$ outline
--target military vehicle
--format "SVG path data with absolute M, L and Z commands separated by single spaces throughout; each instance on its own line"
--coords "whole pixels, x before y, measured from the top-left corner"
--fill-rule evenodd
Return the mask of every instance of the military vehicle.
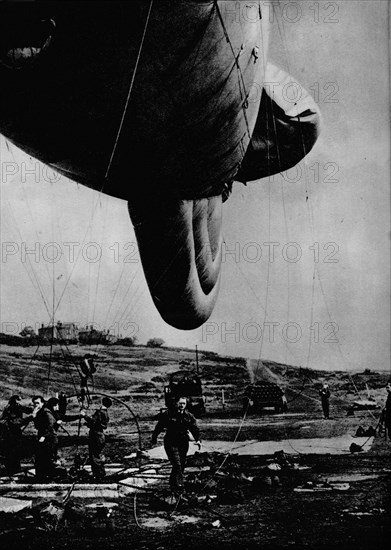
M 243 412 L 259 412 L 266 408 L 273 408 L 276 413 L 280 413 L 287 412 L 288 409 L 287 402 L 284 392 L 277 384 L 265 381 L 259 381 L 246 387 L 245 390 L 243 400 Z

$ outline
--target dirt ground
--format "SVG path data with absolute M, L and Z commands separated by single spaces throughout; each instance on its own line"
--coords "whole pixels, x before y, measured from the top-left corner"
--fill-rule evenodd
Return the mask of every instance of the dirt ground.
M 268 481 L 276 472 L 267 474 L 272 457 L 197 454 L 188 458 L 187 489 L 188 498 L 177 503 L 167 498 L 165 482 L 154 486 L 152 491 L 139 491 L 136 498 L 132 495 L 122 498 L 114 511 L 115 529 L 109 532 L 106 525 L 95 522 L 91 525 L 70 519 L 54 532 L 39 530 L 17 522 L 7 527 L 8 518 L 0 518 L 0 548 L 84 548 L 193 549 L 209 548 L 240 548 L 379 549 L 389 547 L 391 524 L 391 443 L 378 432 L 371 449 L 365 452 L 343 454 L 301 455 L 292 450 L 289 467 L 282 467 L 278 472 L 278 483 Z M 318 437 L 325 438 L 355 433 L 358 427 L 376 427 L 385 398 L 384 387 L 389 374 L 370 372 L 356 374 L 316 372 L 265 362 L 255 365 L 236 358 L 227 358 L 200 353 L 200 368 L 207 400 L 207 414 L 199 421 L 203 440 L 241 441 L 252 440 L 289 440 Z M 95 391 L 108 393 L 117 399 L 112 409 L 106 452 L 107 462 L 123 462 L 125 456 L 139 448 L 139 435 L 133 413 L 137 416 L 143 449 L 148 449 L 155 416 L 164 405 L 161 393 L 168 374 L 180 369 L 194 369 L 194 353 L 184 350 L 155 350 L 112 347 L 100 352 L 100 365 L 95 382 Z M 47 350 L 43 349 L 32 361 L 34 350 L 29 348 L 13 348 L 4 346 L 0 353 L 0 371 L 4 382 L 0 392 L 1 407 L 12 393 L 19 392 L 27 399 L 36 393 L 45 393 L 48 384 L 52 393 L 65 388 L 70 394 L 75 389 L 71 374 L 71 359 L 55 349 L 49 384 L 47 374 Z M 250 414 L 243 420 L 241 413 L 241 394 L 255 373 L 258 378 L 276 381 L 286 390 L 289 410 L 286 415 Z M 76 452 L 85 453 L 87 444 L 85 427 L 79 432 L 75 423 L 66 425 L 69 433 L 60 435 L 60 455 L 69 462 Z M 348 417 L 346 412 L 358 393 L 368 391 L 379 402 L 379 408 L 371 412 L 362 410 Z M 332 391 L 330 420 L 323 420 L 317 392 L 322 380 L 328 380 Z M 34 431 L 30 426 L 25 433 L 24 463 L 31 463 Z M 348 489 L 341 491 L 331 489 L 333 480 L 349 483 Z M 78 403 L 70 401 L 70 412 L 76 411 Z M 81 356 L 85 350 L 75 347 L 72 352 Z M 127 465 L 140 464 L 140 459 L 126 461 Z M 225 408 L 220 397 L 222 388 L 225 395 Z M 321 490 L 319 483 L 331 482 Z M 306 492 L 294 491 L 303 486 Z

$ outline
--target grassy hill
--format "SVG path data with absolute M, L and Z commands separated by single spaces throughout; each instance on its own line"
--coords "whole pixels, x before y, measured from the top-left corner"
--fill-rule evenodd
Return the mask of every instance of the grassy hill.
M 33 347 L 3 346 L 0 350 L 0 404 L 2 408 L 13 393 L 20 393 L 24 399 L 36 394 L 51 395 L 61 391 L 74 396 L 79 390 L 80 381 L 76 366 L 85 353 L 96 353 L 97 372 L 94 376 L 94 391 L 111 394 L 131 404 L 136 414 L 142 417 L 155 415 L 164 405 L 163 389 L 171 373 L 179 370 L 196 372 L 195 351 L 181 348 L 154 348 L 142 346 L 128 347 L 115 345 L 97 348 L 76 345 L 64 347 L 54 345 L 50 359 L 50 346 L 42 346 L 37 350 Z M 361 393 L 366 397 L 368 389 L 373 397 L 381 399 L 385 396 L 384 387 L 389 377 L 387 373 L 372 372 L 367 370 L 363 373 L 329 372 L 295 367 L 265 360 L 261 362 L 242 358 L 223 356 L 207 351 L 199 351 L 199 369 L 209 412 L 222 410 L 222 389 L 224 393 L 227 412 L 240 411 L 244 387 L 256 380 L 266 380 L 276 383 L 285 389 L 291 411 L 310 411 L 319 409 L 318 390 L 322 381 L 327 380 L 331 388 L 333 399 L 341 401 L 341 406 L 350 404 Z
M 243 393 L 246 386 L 256 380 L 268 380 L 276 383 L 285 390 L 289 410 L 284 421 L 275 419 L 283 428 L 278 438 L 297 436 L 299 417 L 305 422 L 312 418 L 315 422 L 305 435 L 317 434 L 322 417 L 318 390 L 323 380 L 328 380 L 331 390 L 331 415 L 340 419 L 337 423 L 322 425 L 323 432 L 331 436 L 337 428 L 347 430 L 350 420 L 345 413 L 360 391 L 366 396 L 366 387 L 381 406 L 386 398 L 385 386 L 389 374 L 372 372 L 358 373 L 315 371 L 264 360 L 260 362 L 234 357 L 221 356 L 215 353 L 199 351 L 199 369 L 206 401 L 206 415 L 202 422 L 205 439 L 233 439 L 241 422 Z M 121 461 L 123 457 L 139 448 L 141 436 L 143 449 L 148 447 L 156 415 L 164 405 L 164 387 L 171 373 L 178 371 L 196 372 L 195 351 L 176 348 L 127 347 L 114 345 L 97 350 L 96 369 L 92 391 L 108 394 L 114 399 L 110 414 L 108 455 L 112 461 Z M 27 404 L 35 393 L 46 397 L 61 391 L 72 397 L 79 392 L 80 381 L 76 366 L 85 353 L 95 352 L 95 349 L 75 345 L 64 349 L 54 345 L 50 359 L 50 347 L 26 347 L 2 346 L 0 350 L 0 411 L 4 408 L 10 396 L 17 392 Z M 70 461 L 76 452 L 86 452 L 88 431 L 84 423 L 74 422 L 66 423 L 66 431 L 59 431 L 61 455 Z M 275 429 L 268 421 L 266 411 L 262 420 L 256 412 L 248 415 L 246 429 L 241 431 L 239 440 L 276 438 Z M 25 432 L 26 459 L 31 460 L 35 435 L 34 427 L 30 423 Z M 79 404 L 75 397 L 69 400 L 68 414 L 78 414 Z M 95 394 L 91 409 L 99 405 L 101 396 Z M 373 421 L 367 413 L 363 413 L 362 421 Z M 222 403 L 222 390 L 224 390 L 225 408 Z M 138 417 L 139 431 L 133 416 Z M 374 417 L 379 417 L 380 406 Z

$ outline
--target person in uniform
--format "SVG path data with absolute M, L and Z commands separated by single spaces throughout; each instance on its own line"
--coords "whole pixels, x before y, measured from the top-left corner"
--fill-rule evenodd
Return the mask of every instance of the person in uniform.
M 187 404 L 187 397 L 178 397 L 175 408 L 167 410 L 160 414 L 158 421 L 152 435 L 152 445 L 156 445 L 158 435 L 165 429 L 164 446 L 168 458 L 172 466 L 169 482 L 172 492 L 176 495 L 183 493 L 184 487 L 184 472 L 187 454 L 189 447 L 189 439 L 188 430 L 192 435 L 200 449 L 201 444 L 199 440 L 200 434 L 196 419 L 186 408 Z
M 386 435 L 388 431 L 388 436 L 391 441 L 391 382 L 388 382 L 386 386 L 387 396 L 385 407 L 382 413 L 382 420 L 384 424 L 386 431 Z
M 325 419 L 329 419 L 329 407 L 330 391 L 327 383 L 325 382 L 322 387 L 319 391 L 319 396 L 320 394 L 321 400 L 322 408 L 324 416 Z
M 89 456 L 93 477 L 98 481 L 103 479 L 106 474 L 104 463 L 103 450 L 105 446 L 105 436 L 104 432 L 106 429 L 109 421 L 108 408 L 110 408 L 112 404 L 112 400 L 107 397 L 103 397 L 100 409 L 96 410 L 91 417 L 86 415 L 84 411 L 81 412 L 89 429 L 89 441 L 88 445 L 89 451 Z
M 55 428 L 57 432 L 59 428 L 64 422 L 69 422 L 79 420 L 84 417 L 82 414 L 70 415 L 60 411 L 60 402 L 58 398 L 52 396 L 46 403 L 45 407 L 49 409 L 52 413 L 56 420 L 56 424 Z
M 52 397 L 46 402 L 45 407 L 50 410 L 54 417 L 55 417 L 56 421 L 54 428 L 57 433 L 59 429 L 64 423 L 79 420 L 84 417 L 81 413 L 73 415 L 66 414 L 66 410 L 64 413 L 64 410 L 60 411 L 60 401 L 57 397 Z M 66 431 L 64 427 L 64 431 Z
M 43 397 L 39 396 L 34 396 L 32 400 L 34 407 L 32 414 L 32 418 L 37 432 L 37 437 L 35 451 L 35 462 L 36 480 L 42 482 L 53 480 L 57 460 L 58 440 L 56 426 L 57 421 L 52 411 L 46 407 Z
M 2 428 L 2 437 L 4 460 L 7 474 L 11 476 L 21 470 L 22 431 L 22 428 L 27 425 L 30 419 L 23 414 L 31 414 L 33 409 L 22 404 L 21 399 L 19 395 L 13 395 L 9 400 L 7 405 L 3 412 L 0 420 Z

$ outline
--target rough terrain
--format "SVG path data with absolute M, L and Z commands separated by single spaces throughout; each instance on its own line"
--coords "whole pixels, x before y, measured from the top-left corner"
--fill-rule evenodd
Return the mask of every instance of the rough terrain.
M 176 503 L 167 498 L 164 483 L 157 484 L 152 492 L 145 491 L 122 499 L 115 511 L 115 530 L 109 533 L 103 524 L 69 520 L 53 532 L 15 523 L 8 527 L 9 518 L 1 518 L 0 543 L 2 548 L 172 548 L 290 548 L 381 549 L 390 538 L 391 492 L 391 443 L 384 438 L 384 432 L 379 430 L 369 451 L 340 455 L 299 455 L 293 448 L 287 465 L 278 470 L 278 483 L 269 484 L 266 467 L 276 462 L 272 457 L 236 456 L 227 454 L 208 456 L 202 453 L 189 458 L 187 479 L 188 499 Z M 200 351 L 199 365 L 207 401 L 207 414 L 199 421 L 204 440 L 240 441 L 255 440 L 291 440 L 305 438 L 327 438 L 346 434 L 355 435 L 358 427 L 376 427 L 385 398 L 385 385 L 390 373 L 379 373 L 368 370 L 364 373 L 323 372 L 297 368 L 265 361 L 260 363 Z M 34 394 L 61 391 L 76 394 L 79 382 L 74 362 L 86 352 L 97 352 L 99 366 L 94 381 L 94 390 L 114 397 L 106 454 L 108 462 L 123 462 L 125 457 L 140 447 L 135 415 L 140 427 L 142 449 L 148 449 L 155 416 L 164 405 L 163 388 L 170 373 L 180 369 L 195 370 L 195 353 L 191 350 L 112 347 L 97 349 L 74 346 L 64 349 L 56 347 L 51 356 L 49 373 L 49 346 L 36 349 L 3 346 L 0 352 L 0 405 L 2 409 L 12 393 L 20 393 L 26 401 Z M 242 396 L 245 386 L 255 378 L 276 381 L 285 389 L 289 408 L 287 415 L 267 413 L 242 417 Z M 86 428 L 75 423 L 67 425 L 68 434 L 60 435 L 60 454 L 69 463 L 76 453 L 85 454 L 87 446 Z M 326 379 L 332 391 L 330 420 L 323 420 L 317 390 Z M 373 411 L 356 411 L 353 417 L 347 414 L 353 401 L 369 393 L 380 405 Z M 25 433 L 25 465 L 32 462 L 34 430 L 29 426 Z M 348 489 L 341 491 L 332 489 L 332 482 L 348 483 Z M 77 411 L 78 406 L 75 398 L 70 405 L 70 412 Z M 133 459 L 139 463 L 147 463 L 147 459 Z M 222 389 L 225 401 L 223 408 Z

